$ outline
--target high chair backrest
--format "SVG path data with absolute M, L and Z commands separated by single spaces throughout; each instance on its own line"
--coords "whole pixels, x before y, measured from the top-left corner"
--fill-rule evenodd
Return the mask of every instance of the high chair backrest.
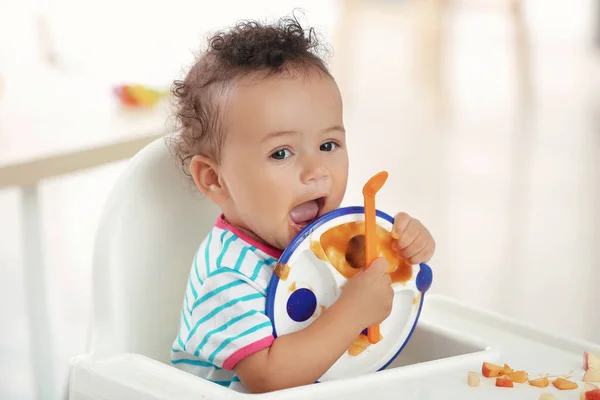
M 218 208 L 200 194 L 189 177 L 184 174 L 180 164 L 171 154 L 163 137 L 148 145 L 131 160 L 111 191 L 103 210 L 96 237 L 93 260 L 93 316 L 90 349 L 91 353 L 104 355 L 131 352 L 145 355 L 166 363 L 169 359 L 169 351 L 177 332 L 184 293 L 194 253 L 220 214 Z

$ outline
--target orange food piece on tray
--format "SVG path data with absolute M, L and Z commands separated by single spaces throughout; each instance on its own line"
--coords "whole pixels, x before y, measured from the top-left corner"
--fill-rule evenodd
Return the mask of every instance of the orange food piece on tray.
M 529 379 L 529 375 L 527 371 L 521 370 L 515 370 L 505 363 L 502 366 L 487 362 L 483 362 L 482 367 L 482 376 L 489 378 L 496 378 L 496 387 L 514 387 L 513 382 L 520 383 L 528 382 L 532 386 L 542 388 L 547 388 L 551 382 L 558 390 L 572 390 L 579 387 L 578 383 L 569 380 L 572 374 L 572 370 L 569 374 L 560 376 L 550 382 L 547 373 L 538 379 Z M 600 369 L 595 369 L 595 356 L 587 351 L 584 356 L 584 363 L 587 368 L 586 372 L 583 378 L 583 382 L 600 382 Z M 589 391 L 590 396 L 596 396 L 596 390 L 598 390 L 598 396 L 600 396 L 600 389 L 593 385 L 588 385 L 581 393 L 581 400 L 590 400 L 584 397 Z M 600 397 L 596 398 L 592 397 L 593 400 L 600 400 Z M 547 397 L 549 399 L 554 397 Z
M 562 378 L 558 378 L 552 382 L 555 387 L 560 390 L 570 390 L 578 388 L 578 384 L 574 382 Z
M 532 386 L 543 388 L 549 386 L 549 381 L 547 377 L 542 377 L 544 378 L 533 379 L 535 380 L 529 380 L 529 384 Z
M 482 366 L 482 374 L 483 376 L 488 378 L 493 377 L 499 377 L 505 374 L 504 368 L 501 366 L 494 364 L 486 362 L 484 362 Z
M 499 387 L 511 388 L 514 387 L 513 382 L 513 381 L 508 378 L 501 377 L 497 377 L 499 378 L 496 378 L 496 386 Z
M 509 374 L 508 373 L 509 377 L 513 382 L 522 383 L 526 382 L 528 379 L 528 373 L 525 371 L 514 371 Z

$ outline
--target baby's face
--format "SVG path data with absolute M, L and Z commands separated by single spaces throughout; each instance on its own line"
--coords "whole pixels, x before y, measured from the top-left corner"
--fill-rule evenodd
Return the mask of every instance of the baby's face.
M 348 158 L 342 114 L 342 102 L 336 83 L 331 79 L 316 72 L 308 76 L 289 77 L 285 76 L 264 79 L 244 80 L 228 96 L 224 112 L 222 116 L 226 134 L 219 170 L 219 175 L 227 189 L 229 198 L 220 206 L 229 222 L 250 232 L 270 245 L 281 249 L 285 248 L 301 229 L 321 215 L 339 207 L 344 195 L 348 177 Z

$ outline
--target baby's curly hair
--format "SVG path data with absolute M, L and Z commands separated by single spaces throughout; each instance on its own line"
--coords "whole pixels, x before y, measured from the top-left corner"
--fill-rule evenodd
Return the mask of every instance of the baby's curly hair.
M 253 21 L 240 21 L 231 29 L 219 32 L 209 38 L 207 50 L 200 55 L 184 79 L 175 81 L 171 87 L 175 102 L 176 118 L 178 133 L 170 139 L 172 151 L 181 162 L 185 172 L 188 173 L 189 162 L 193 156 L 199 154 L 211 157 L 215 162 L 219 163 L 224 139 L 224 130 L 219 118 L 219 98 L 235 80 L 253 73 L 260 73 L 263 78 L 275 75 L 283 74 L 306 73 L 313 69 L 332 77 L 321 55 L 327 49 L 319 43 L 313 28 L 306 30 L 301 26 L 297 18 L 282 18 L 277 23 L 268 25 Z

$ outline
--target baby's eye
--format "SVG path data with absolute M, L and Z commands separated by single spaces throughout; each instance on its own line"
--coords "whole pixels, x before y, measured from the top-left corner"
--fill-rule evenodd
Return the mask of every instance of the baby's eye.
M 276 160 L 283 160 L 291 156 L 291 154 L 290 150 L 286 149 L 279 149 L 271 154 L 270 157 Z
M 321 151 L 330 152 L 334 150 L 338 145 L 337 143 L 333 142 L 329 141 L 331 142 L 326 142 L 321 145 L 320 148 Z

